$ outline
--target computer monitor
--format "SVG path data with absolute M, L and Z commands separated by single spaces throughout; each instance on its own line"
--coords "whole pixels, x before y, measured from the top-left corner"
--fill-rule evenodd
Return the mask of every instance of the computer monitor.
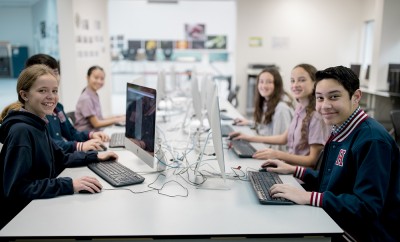
M 157 82 L 157 99 L 158 101 L 163 100 L 166 98 L 166 74 L 164 70 L 160 70 L 158 73 Z
M 388 68 L 387 81 L 389 85 L 389 92 L 392 93 L 396 93 L 396 94 L 400 93 L 400 64 L 389 63 Z
M 215 189 L 220 189 L 224 190 L 229 189 L 229 185 L 227 184 L 225 166 L 225 161 L 224 156 L 222 135 L 221 126 L 221 121 L 220 114 L 218 93 L 217 86 L 211 81 L 207 81 L 207 100 L 206 104 L 208 117 L 212 134 L 212 141 L 216 158 L 217 160 L 222 179 L 222 183 L 217 181 L 216 179 L 209 180 L 199 186 L 198 188 Z M 200 165 L 198 163 L 195 170 L 196 178 Z
M 131 83 L 127 83 L 126 108 L 126 120 L 125 143 L 126 149 L 132 152 L 136 155 L 148 165 L 153 168 L 155 167 L 155 151 L 154 153 L 156 137 L 156 103 L 157 93 L 155 89 L 150 88 Z
M 370 72 L 370 65 L 367 65 L 367 67 L 365 75 L 365 80 L 369 80 Z
M 198 78 L 195 74 L 192 76 L 191 85 L 192 101 L 195 117 L 200 121 L 200 125 L 203 125 L 202 105 L 202 101 L 201 94 L 199 88 Z
M 351 70 L 356 74 L 358 78 L 360 78 L 361 66 L 361 64 L 351 64 L 350 67 Z

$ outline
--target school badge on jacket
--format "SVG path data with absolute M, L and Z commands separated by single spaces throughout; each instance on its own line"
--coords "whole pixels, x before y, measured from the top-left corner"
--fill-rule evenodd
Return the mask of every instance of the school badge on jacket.
M 338 156 L 336 160 L 335 165 L 343 167 L 341 166 L 343 166 L 343 162 L 344 156 L 346 152 L 347 151 L 343 149 L 342 148 L 339 152 Z

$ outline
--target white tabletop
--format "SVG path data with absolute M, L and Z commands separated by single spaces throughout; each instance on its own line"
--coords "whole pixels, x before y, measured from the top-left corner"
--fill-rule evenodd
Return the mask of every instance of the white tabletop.
M 146 180 L 142 184 L 125 187 L 131 190 L 107 190 L 114 188 L 99 178 L 103 186 L 103 192 L 96 194 L 77 194 L 49 199 L 34 200 L 6 226 L 0 232 L 0 237 L 105 237 L 115 237 L 154 238 L 166 236 L 179 237 L 197 236 L 212 237 L 219 236 L 260 237 L 327 236 L 343 232 L 337 224 L 320 208 L 304 205 L 261 205 L 258 201 L 249 181 L 227 179 L 228 190 L 215 190 L 199 189 L 185 181 L 188 175 L 193 178 L 192 171 L 181 176 L 175 173 L 181 169 L 167 169 L 161 176 L 141 161 L 131 152 L 124 150 L 116 150 L 120 162 L 144 176 Z M 231 167 L 241 166 L 242 171 L 258 169 L 262 161 L 250 159 L 239 159 L 229 150 L 225 150 L 226 169 L 229 177 L 233 177 Z M 87 175 L 97 176 L 85 167 L 67 169 L 59 176 L 67 176 L 75 178 Z M 211 167 L 218 167 L 215 160 L 209 160 L 210 166 L 202 166 L 201 171 L 219 172 Z M 178 144 L 184 135 L 177 134 L 183 130 L 175 130 L 170 142 Z M 292 176 L 281 176 L 283 182 L 301 187 Z M 205 182 L 212 186 L 221 182 L 222 178 L 210 178 Z M 197 156 L 193 151 L 188 157 L 189 163 L 194 163 Z M 149 189 L 149 185 L 160 188 L 164 185 L 163 189 L 140 193 Z M 167 130 L 168 124 L 159 124 Z

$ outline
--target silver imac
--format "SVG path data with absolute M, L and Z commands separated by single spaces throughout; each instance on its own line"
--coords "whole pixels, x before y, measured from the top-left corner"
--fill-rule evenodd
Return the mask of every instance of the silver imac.
M 125 148 L 132 152 L 153 169 L 157 163 L 155 157 L 156 125 L 156 107 L 157 93 L 155 89 L 138 85 L 133 83 L 127 83 L 126 108 L 126 119 L 125 142 Z

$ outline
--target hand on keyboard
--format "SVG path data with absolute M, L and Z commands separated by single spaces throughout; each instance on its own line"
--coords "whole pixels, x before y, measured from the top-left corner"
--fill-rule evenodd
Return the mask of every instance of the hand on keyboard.
M 81 151 L 85 151 L 94 150 L 101 151 L 105 150 L 101 147 L 103 145 L 102 141 L 98 139 L 91 139 L 84 142 L 78 142 L 77 146 L 77 150 Z
M 115 153 L 111 151 L 107 152 L 104 152 L 98 153 L 97 158 L 98 156 L 99 161 L 118 160 L 116 159 L 118 159 L 118 155 Z
M 279 159 L 279 156 L 282 151 L 276 150 L 269 148 L 264 148 L 266 149 L 259 150 L 254 154 L 253 158 L 258 159 Z
M 271 185 L 270 193 L 273 198 L 283 198 L 294 202 L 294 203 L 303 205 L 310 204 L 311 196 L 311 192 L 306 191 L 302 189 L 292 186 L 294 185 L 286 184 L 276 184 L 272 186 Z

